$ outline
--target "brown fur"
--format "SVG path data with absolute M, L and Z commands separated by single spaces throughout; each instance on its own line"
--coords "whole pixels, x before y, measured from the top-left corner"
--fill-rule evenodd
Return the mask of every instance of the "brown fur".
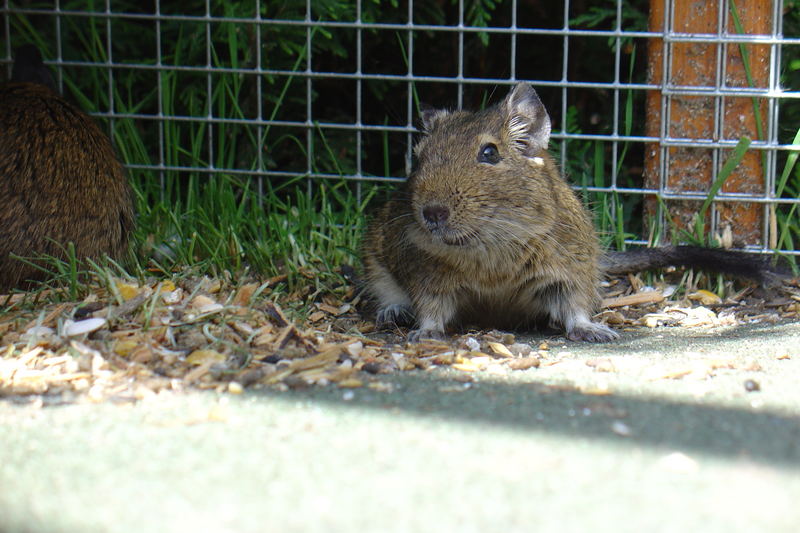
M 378 303 L 378 321 L 380 325 L 415 317 L 418 327 L 408 337 L 413 341 L 426 337 L 441 338 L 447 325 L 470 323 L 499 327 L 513 327 L 544 319 L 565 330 L 570 339 L 604 342 L 617 336 L 612 330 L 589 319 L 599 305 L 599 245 L 587 212 L 560 173 L 546 149 L 550 131 L 549 117 L 531 86 L 520 84 L 499 105 L 480 112 L 424 112 L 425 136 L 417 143 L 418 170 L 410 177 L 404 190 L 399 191 L 371 222 L 362 245 L 368 291 Z M 486 159 L 484 151 L 488 145 L 496 145 L 499 161 Z
M 97 258 L 105 254 L 119 258 L 127 249 L 129 235 L 134 225 L 132 194 L 122 165 L 117 158 L 108 138 L 90 117 L 41 83 L 12 82 L 0 86 L 0 291 L 25 286 L 28 280 L 42 279 L 41 272 L 13 258 L 9 254 L 30 257 L 45 254 L 63 258 L 63 246 L 73 241 L 77 257 Z

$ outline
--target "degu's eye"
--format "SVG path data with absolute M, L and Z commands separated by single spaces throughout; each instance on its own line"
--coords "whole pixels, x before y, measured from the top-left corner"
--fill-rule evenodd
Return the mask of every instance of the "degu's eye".
M 492 143 L 489 143 L 481 147 L 478 156 L 478 161 L 481 163 L 486 163 L 494 165 L 500 162 L 501 158 L 498 150 L 496 145 Z

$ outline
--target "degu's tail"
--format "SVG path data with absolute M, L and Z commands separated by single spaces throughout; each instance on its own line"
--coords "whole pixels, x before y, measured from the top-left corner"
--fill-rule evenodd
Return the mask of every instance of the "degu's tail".
M 788 268 L 774 265 L 769 256 L 759 255 L 745 252 L 695 246 L 682 245 L 651 248 L 641 248 L 620 252 L 614 251 L 608 252 L 601 258 L 601 268 L 607 275 L 619 275 L 672 266 L 679 266 L 721 273 L 756 281 L 764 286 L 772 286 L 792 277 L 792 271 Z

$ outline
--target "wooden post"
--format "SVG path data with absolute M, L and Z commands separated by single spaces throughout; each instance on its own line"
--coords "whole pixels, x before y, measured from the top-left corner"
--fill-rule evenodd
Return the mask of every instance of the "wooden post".
M 737 141 L 743 136 L 758 140 L 753 97 L 724 97 L 682 94 L 666 95 L 662 107 L 662 92 L 658 90 L 647 93 L 646 132 L 648 136 L 686 139 L 729 140 Z M 665 50 L 664 40 L 655 38 L 649 41 L 649 82 L 662 86 L 749 87 L 738 43 L 674 42 Z M 646 146 L 645 169 L 645 187 L 658 189 L 662 182 L 667 192 L 707 192 L 713 180 L 714 148 L 663 146 L 657 142 Z M 728 34 L 737 35 L 728 0 L 650 0 L 650 30 L 656 32 L 664 31 L 665 12 L 671 16 L 670 30 L 677 33 L 720 34 L 720 17 L 726 21 Z M 734 245 L 763 244 L 762 209 L 759 203 L 725 202 L 715 204 L 719 215 L 718 231 L 730 226 Z M 764 195 L 765 179 L 760 151 L 751 149 L 727 180 L 721 191 Z M 736 0 L 735 4 L 746 34 L 771 34 L 773 0 Z M 763 89 L 769 87 L 770 45 L 745 44 L 754 87 Z M 666 202 L 668 211 L 666 215 L 677 228 L 688 229 L 702 202 L 687 200 L 671 200 Z M 758 99 L 763 133 L 767 132 L 767 107 L 765 99 Z M 718 170 L 730 154 L 730 150 L 719 150 Z M 652 198 L 647 201 L 647 214 L 655 215 L 656 201 Z M 724 69 L 717 63 L 724 60 Z M 667 175 L 660 175 L 665 167 Z

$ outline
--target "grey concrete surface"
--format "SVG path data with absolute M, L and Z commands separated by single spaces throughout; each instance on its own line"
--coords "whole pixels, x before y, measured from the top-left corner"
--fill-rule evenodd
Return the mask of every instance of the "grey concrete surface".
M 253 391 L 237 396 L 200 393 L 166 395 L 136 404 L 67 405 L 38 408 L 0 400 L 0 532 L 314 532 L 505 531 L 544 532 L 798 531 L 800 511 L 800 325 L 791 323 L 722 329 L 660 329 L 629 332 L 617 343 L 595 346 L 554 342 L 550 348 L 558 364 L 505 374 L 477 373 L 472 383 L 461 382 L 465 374 L 449 370 L 376 377 L 393 390 L 315 388 L 285 392 Z M 701 369 L 680 379 L 663 379 L 688 367 Z M 710 361 L 721 362 L 710 377 L 702 373 Z M 747 392 L 745 380 L 757 382 L 761 390 Z

